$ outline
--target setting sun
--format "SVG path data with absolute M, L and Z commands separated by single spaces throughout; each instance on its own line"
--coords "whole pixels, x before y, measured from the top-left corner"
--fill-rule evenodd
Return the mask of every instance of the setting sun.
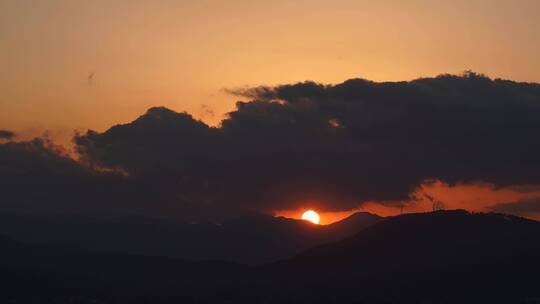
M 302 214 L 302 220 L 307 220 L 315 224 L 318 224 L 320 220 L 320 217 L 318 213 L 312 210 L 308 210 Z

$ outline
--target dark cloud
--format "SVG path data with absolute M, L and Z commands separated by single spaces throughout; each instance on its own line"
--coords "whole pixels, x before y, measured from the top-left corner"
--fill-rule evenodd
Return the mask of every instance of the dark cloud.
M 441 180 L 450 184 L 480 182 L 531 192 L 540 185 L 540 143 L 537 139 L 540 129 L 540 85 L 493 79 L 471 73 L 461 76 L 445 75 L 406 82 L 377 83 L 361 79 L 353 79 L 334 86 L 308 82 L 271 87 L 258 87 L 233 91 L 247 100 L 239 103 L 219 127 L 211 127 L 185 113 L 178 113 L 165 108 L 152 108 L 133 122 L 112 127 L 104 132 L 87 131 L 74 137 L 76 159 L 46 139 L 14 142 L 10 141 L 0 144 L 1 209 L 136 213 L 174 216 L 185 219 L 216 219 L 246 211 L 272 211 L 310 206 L 325 211 L 351 210 L 366 201 L 377 201 L 386 205 L 416 199 L 414 192 L 425 181 Z M 503 211 L 507 208 L 531 208 L 538 203 L 525 201 L 499 205 L 494 210 Z M 9 131 L 3 138 L 14 138 Z
M 68 212 L 108 210 L 112 211 L 116 208 L 112 202 L 116 202 L 121 196 L 119 192 L 128 190 L 123 185 L 119 176 L 109 173 L 102 173 L 92 170 L 71 158 L 63 148 L 56 146 L 47 139 L 37 138 L 31 141 L 11 142 L 0 144 L 0 207 L 3 212 L 12 211 L 39 211 Z
M 15 133 L 11 131 L 7 130 L 1 130 L 0 128 L 0 140 L 10 140 L 14 138 L 15 138 Z
M 182 218 L 186 220 L 207 219 L 218 219 L 238 211 L 233 208 L 214 208 L 192 198 L 188 202 L 186 198 L 190 193 L 198 189 L 193 188 L 190 192 L 176 186 L 179 182 L 173 179 L 164 168 L 156 167 L 154 173 L 145 170 L 144 176 L 134 173 L 130 176 L 126 176 L 124 171 L 88 166 L 86 162 L 73 160 L 63 148 L 55 145 L 45 138 L 37 138 L 30 141 L 11 142 L 0 144 L 0 212 L 77 213 L 100 215 L 123 215 L 136 214 L 148 216 L 162 216 Z M 130 162 L 126 161 L 127 168 Z
M 517 185 L 509 187 L 512 191 L 524 193 L 527 193 L 540 192 L 540 185 Z
M 344 210 L 353 208 L 365 201 L 397 201 L 409 199 L 413 191 L 426 180 L 440 179 L 451 184 L 483 181 L 499 187 L 540 184 L 540 143 L 537 139 L 540 129 L 540 85 L 488 78 L 471 72 L 461 76 L 445 75 L 406 82 L 377 83 L 361 79 L 352 79 L 336 85 L 326 85 L 310 82 L 272 87 L 255 87 L 233 92 L 250 100 L 239 103 L 218 128 L 211 127 L 185 113 L 177 113 L 165 108 L 153 108 L 131 123 L 115 126 L 102 133 L 91 131 L 75 137 L 76 148 L 83 162 L 93 168 L 121 170 L 127 173 L 126 179 L 139 185 L 138 200 L 150 200 L 154 209 L 164 206 L 180 214 L 210 210 L 254 210 L 261 211 L 295 208 L 309 204 L 322 210 Z
M 498 204 L 491 207 L 491 210 L 498 212 L 505 213 L 513 214 L 523 216 L 530 216 L 536 214 L 540 214 L 540 197 L 536 197 L 534 198 L 526 199 L 513 202 L 503 203 Z

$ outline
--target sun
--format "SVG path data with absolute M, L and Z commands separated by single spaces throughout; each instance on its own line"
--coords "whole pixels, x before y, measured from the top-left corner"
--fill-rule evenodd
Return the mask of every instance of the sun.
M 311 222 L 315 224 L 318 224 L 320 220 L 320 217 L 318 213 L 312 210 L 306 210 L 302 215 L 302 220 L 306 220 Z

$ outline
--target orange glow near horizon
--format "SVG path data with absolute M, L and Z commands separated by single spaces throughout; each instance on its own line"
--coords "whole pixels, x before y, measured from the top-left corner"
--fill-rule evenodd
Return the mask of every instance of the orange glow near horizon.
M 336 222 L 345 218 L 353 214 L 359 210 L 352 210 L 350 211 L 326 212 L 318 211 L 319 217 L 319 225 L 327 225 Z M 297 210 L 283 210 L 274 212 L 274 216 L 278 216 L 295 219 L 302 219 L 302 216 L 306 209 L 299 209 Z
M 421 186 L 418 191 L 419 196 L 422 197 L 421 193 L 425 193 L 444 204 L 444 209 L 464 209 L 469 211 L 484 212 L 489 212 L 491 207 L 497 204 L 517 201 L 530 198 L 540 197 L 540 190 L 532 191 L 521 191 L 509 188 L 504 188 L 498 189 L 491 185 L 478 183 L 474 184 L 450 186 L 442 182 L 435 182 L 427 184 Z M 367 202 L 352 210 L 332 212 L 324 211 L 319 211 L 321 219 L 320 224 L 325 225 L 333 223 L 343 219 L 357 212 L 368 212 L 382 216 L 391 216 L 398 215 L 402 212 L 400 204 L 383 204 L 376 202 Z M 432 210 L 431 202 L 426 199 L 421 199 L 414 202 L 403 202 L 403 213 L 428 212 Z M 279 210 L 274 213 L 275 216 L 281 216 L 300 220 L 305 209 L 298 209 L 296 210 Z M 533 219 L 540 220 L 540 214 L 520 215 L 526 217 Z

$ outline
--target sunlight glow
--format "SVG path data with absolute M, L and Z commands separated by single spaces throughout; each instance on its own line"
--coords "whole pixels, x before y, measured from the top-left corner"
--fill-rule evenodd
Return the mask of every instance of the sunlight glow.
M 306 220 L 311 222 L 315 224 L 318 224 L 320 220 L 320 217 L 318 213 L 312 210 L 309 210 L 304 212 L 301 218 L 303 219 L 301 220 Z

